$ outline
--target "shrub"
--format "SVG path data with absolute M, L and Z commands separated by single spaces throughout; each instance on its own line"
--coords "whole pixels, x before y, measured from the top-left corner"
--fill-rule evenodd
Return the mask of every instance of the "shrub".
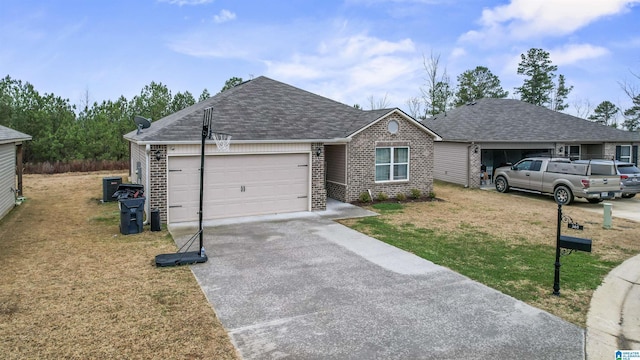
M 377 195 L 377 200 L 380 201 L 385 201 L 389 198 L 387 194 L 383 192 L 379 192 Z
M 396 199 L 399 201 L 405 201 L 407 198 L 405 194 L 403 193 L 399 193 L 396 195 Z
M 367 191 L 363 191 L 359 196 L 359 201 L 364 203 L 371 202 L 371 197 Z
M 431 191 L 428 195 L 429 199 L 435 199 L 436 197 L 436 196 L 435 192 Z
M 415 189 L 411 189 L 411 197 L 414 199 L 419 199 L 422 195 L 421 191 L 418 189 L 413 188 Z

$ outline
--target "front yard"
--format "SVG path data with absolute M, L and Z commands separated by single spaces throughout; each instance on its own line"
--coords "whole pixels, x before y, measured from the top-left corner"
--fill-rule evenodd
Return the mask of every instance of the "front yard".
M 175 245 L 167 231 L 153 232 L 124 236 L 118 232 L 119 212 L 117 203 L 100 204 L 102 178 L 114 174 L 88 173 L 83 174 L 29 175 L 24 178 L 26 201 L 0 222 L 0 345 L 4 358 L 162 358 L 237 359 L 237 353 L 188 267 L 156 268 L 152 262 L 156 254 L 175 252 Z M 614 218 L 613 229 L 602 230 L 602 216 L 571 206 L 565 207 L 565 213 L 586 227 L 581 234 L 563 227 L 563 234 L 593 238 L 593 254 L 577 253 L 562 258 L 561 298 L 552 296 L 554 252 L 557 207 L 550 197 L 494 193 L 437 183 L 434 194 L 443 201 L 378 206 L 381 217 L 344 221 L 356 229 L 454 270 L 584 327 L 590 297 L 604 276 L 620 262 L 640 252 L 640 223 Z
M 382 213 L 379 217 L 342 221 L 346 225 L 460 273 L 530 304 L 584 327 L 591 297 L 594 291 L 609 271 L 626 259 L 640 252 L 640 223 L 614 217 L 612 229 L 606 230 L 602 228 L 603 215 L 586 211 L 579 206 L 563 206 L 563 213 L 584 226 L 584 231 L 569 230 L 563 223 L 562 234 L 593 239 L 593 253 L 578 252 L 561 258 L 561 297 L 552 296 L 554 273 L 557 207 L 551 197 L 516 193 L 502 194 L 491 191 L 466 189 L 445 183 L 435 183 L 435 195 L 445 201 L 408 203 L 400 206 L 381 203 L 370 209 Z M 603 205 L 584 204 L 597 208 Z
M 0 221 L 0 345 L 2 359 L 111 359 L 140 358 L 237 359 L 235 350 L 188 267 L 156 268 L 153 261 L 156 254 L 175 252 L 175 246 L 168 232 L 149 232 L 147 226 L 144 233 L 124 236 L 119 233 L 119 212 L 117 202 L 100 204 L 102 193 L 102 178 L 114 174 L 86 174 L 29 175 L 24 177 L 26 201 Z

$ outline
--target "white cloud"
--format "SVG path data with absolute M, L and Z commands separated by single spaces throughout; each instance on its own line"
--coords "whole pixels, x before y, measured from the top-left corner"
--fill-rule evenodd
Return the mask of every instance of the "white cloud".
M 569 34 L 603 17 L 624 13 L 640 1 L 640 0 L 616 0 L 596 1 L 574 0 L 512 0 L 509 4 L 483 10 L 480 22 L 482 29 L 469 31 L 461 37 L 462 40 L 473 41 L 497 41 L 505 37 L 517 39 L 526 39 L 545 35 L 558 36 Z
M 157 0 L 160 2 L 169 3 L 169 4 L 181 6 L 186 5 L 201 5 L 213 2 L 213 0 Z
M 467 53 L 465 49 L 460 47 L 456 47 L 451 51 L 450 58 L 453 59 L 459 58 L 464 56 L 468 54 Z
M 598 58 L 609 54 L 609 50 L 603 47 L 591 45 L 592 44 L 569 44 L 557 49 L 551 50 L 550 53 L 550 58 L 554 65 L 569 65 L 584 60 Z
M 401 106 L 409 96 L 407 91 L 414 92 L 416 73 L 421 70 L 421 58 L 416 50 L 415 45 L 409 38 L 393 42 L 361 34 L 323 40 L 316 49 L 303 55 L 299 54 L 274 61 L 264 62 L 267 66 L 267 76 L 286 82 L 295 83 L 314 92 L 345 103 L 359 103 L 367 108 L 366 99 L 371 96 L 381 98 L 387 95 L 391 106 Z M 301 80 L 305 83 L 300 85 Z
M 215 15 L 214 16 L 213 18 L 215 23 L 222 23 L 233 20 L 236 18 L 236 14 L 228 10 L 224 9 L 222 10 L 221 10 L 219 14 Z

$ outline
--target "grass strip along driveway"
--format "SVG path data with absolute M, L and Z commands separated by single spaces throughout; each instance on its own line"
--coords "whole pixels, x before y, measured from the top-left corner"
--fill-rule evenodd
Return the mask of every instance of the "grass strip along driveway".
M 124 236 L 119 233 L 119 212 L 117 202 L 101 204 L 102 178 L 114 174 L 86 174 L 29 175 L 24 177 L 26 201 L 0 221 L 0 346 L 2 359 L 59 359 L 63 358 L 94 359 L 144 358 L 237 359 L 235 350 L 188 267 L 156 268 L 152 262 L 156 254 L 175 252 L 176 246 L 167 231 L 149 232 L 147 226 L 143 233 Z
M 561 258 L 561 297 L 552 296 L 554 274 L 557 206 L 551 197 L 525 194 L 502 194 L 490 191 L 467 189 L 446 183 L 435 183 L 435 194 L 441 201 L 406 203 L 382 203 L 373 205 L 370 209 L 382 213 L 379 217 L 341 221 L 359 231 L 460 273 L 495 289 L 584 327 L 591 297 L 608 272 L 623 261 L 640 252 L 640 223 L 615 217 L 612 229 L 605 230 L 602 226 L 603 215 L 582 210 L 584 206 L 599 207 L 603 205 L 585 203 L 563 207 L 563 213 L 584 226 L 584 231 L 569 230 L 563 223 L 562 234 L 593 239 L 592 253 L 577 252 Z

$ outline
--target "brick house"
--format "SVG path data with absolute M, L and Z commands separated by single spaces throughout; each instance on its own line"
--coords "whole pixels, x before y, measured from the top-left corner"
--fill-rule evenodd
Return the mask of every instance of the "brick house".
M 197 220 L 199 201 L 199 175 L 203 110 L 210 107 L 214 110 L 213 130 L 232 135 L 229 152 L 219 152 L 214 142 L 208 140 L 205 149 L 205 181 L 203 218 L 207 220 L 220 218 L 302 211 L 325 210 L 327 197 L 346 202 L 356 201 L 361 193 L 370 191 L 375 197 L 380 191 L 394 198 L 399 192 L 409 195 L 412 189 L 418 189 L 425 194 L 433 190 L 433 142 L 441 139 L 436 134 L 397 108 L 363 111 L 265 77 L 258 77 L 152 123 L 149 128 L 123 135 L 130 143 L 131 164 L 130 175 L 132 182 L 145 185 L 148 209 L 158 209 L 164 222 L 172 223 Z
M 503 164 L 516 162 L 525 157 L 534 156 L 567 157 L 573 159 L 614 159 L 638 164 L 638 145 L 640 145 L 640 133 L 617 129 L 543 107 L 512 99 L 487 99 L 479 100 L 425 120 L 424 124 L 442 137 L 442 141 L 435 144 L 434 163 L 434 178 L 474 188 L 480 187 L 481 182 L 480 175 L 481 164 L 486 165 L 489 177 L 495 168 Z

